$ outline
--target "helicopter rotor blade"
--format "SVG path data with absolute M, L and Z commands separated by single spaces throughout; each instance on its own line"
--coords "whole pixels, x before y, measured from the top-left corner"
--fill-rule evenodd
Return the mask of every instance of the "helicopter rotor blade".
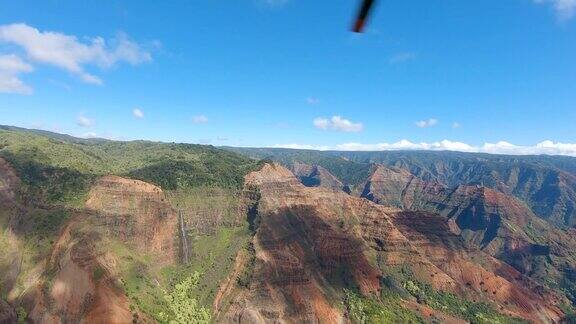
M 352 29 L 353 31 L 358 33 L 362 32 L 366 23 L 368 17 L 375 1 L 376 0 L 363 0 L 363 1 L 358 13 L 357 18 Z

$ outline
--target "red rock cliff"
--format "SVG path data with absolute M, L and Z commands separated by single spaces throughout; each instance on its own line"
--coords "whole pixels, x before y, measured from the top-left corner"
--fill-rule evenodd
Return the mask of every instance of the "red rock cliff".
M 289 170 L 277 165 L 267 164 L 259 171 L 246 176 L 246 190 L 258 191 L 260 197 L 255 218 L 255 235 L 253 241 L 255 252 L 254 279 L 249 286 L 235 297 L 226 317 L 234 322 L 262 322 L 277 321 L 300 322 L 338 322 L 344 318 L 337 306 L 341 288 L 351 284 L 358 286 L 363 294 L 377 293 L 380 288 L 380 271 L 369 255 L 374 255 L 383 268 L 408 264 L 419 280 L 431 283 L 435 288 L 450 291 L 471 299 L 495 302 L 504 313 L 536 321 L 558 321 L 562 315 L 556 296 L 534 283 L 514 269 L 483 252 L 469 247 L 461 237 L 452 232 L 444 217 L 428 213 L 406 212 L 378 205 L 367 200 L 322 188 L 303 187 Z

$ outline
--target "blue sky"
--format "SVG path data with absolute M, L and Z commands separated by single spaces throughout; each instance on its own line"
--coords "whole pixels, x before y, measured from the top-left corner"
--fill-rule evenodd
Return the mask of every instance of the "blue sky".
M 576 115 L 576 0 L 380 1 L 364 35 L 348 32 L 358 1 L 251 0 L 138 1 L 22 0 L 0 2 L 0 124 L 47 129 L 79 136 L 95 136 L 119 139 L 142 139 L 241 146 L 277 146 L 349 149 L 388 149 L 401 148 L 448 149 L 502 153 L 546 153 L 576 155 Z

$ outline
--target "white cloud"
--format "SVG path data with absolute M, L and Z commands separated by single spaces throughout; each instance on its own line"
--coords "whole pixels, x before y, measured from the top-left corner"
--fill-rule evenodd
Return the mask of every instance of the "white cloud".
M 361 143 L 348 143 L 337 145 L 335 149 L 350 151 L 375 151 L 398 150 L 448 150 L 472 152 L 475 151 L 473 147 L 467 144 L 460 142 L 456 142 L 445 140 L 439 142 L 427 143 L 414 143 L 407 140 L 402 140 L 395 143 L 359 144 Z
M 82 134 L 82 136 L 80 137 L 89 139 L 94 138 L 98 138 L 98 137 L 97 133 L 93 132 L 89 132 Z
M 138 108 L 134 108 L 132 111 L 132 116 L 138 119 L 142 119 L 144 118 L 144 114 L 142 110 Z
M 313 150 L 319 150 L 321 151 L 328 150 L 331 148 L 328 146 L 318 146 L 314 145 L 298 144 L 278 144 L 271 147 L 276 148 L 285 148 L 292 149 Z
M 193 117 L 192 118 L 192 122 L 196 124 L 204 124 L 208 122 L 210 120 L 204 115 L 197 115 Z
M 534 0 L 535 3 L 544 4 L 551 4 L 559 19 L 562 20 L 566 20 L 572 18 L 576 12 L 576 0 Z
M 427 128 L 435 126 L 438 122 L 438 120 L 433 118 L 430 118 L 432 119 L 418 121 L 415 123 L 417 127 L 422 128 Z
M 403 53 L 398 53 L 393 56 L 389 59 L 389 63 L 392 64 L 398 64 L 407 62 L 415 60 L 417 56 L 415 53 L 411 52 L 401 52 Z
M 328 119 L 319 117 L 313 120 L 313 124 L 316 128 L 324 130 L 326 130 L 328 129 L 330 125 L 330 121 Z
M 316 128 L 324 130 L 328 130 L 329 129 L 337 131 L 348 132 L 361 132 L 364 128 L 362 123 L 355 123 L 349 120 L 345 119 L 340 116 L 334 116 L 329 119 L 321 117 L 316 118 L 313 120 L 313 124 Z
M 82 127 L 86 127 L 88 128 L 94 126 L 95 122 L 94 120 L 87 117 L 83 115 L 79 115 L 77 119 L 77 125 Z
M 308 97 L 306 100 L 306 102 L 310 105 L 316 105 L 320 103 L 320 99 L 313 97 Z
M 90 139 L 103 139 L 117 141 L 126 141 L 131 139 L 120 136 L 117 136 L 113 134 L 109 133 L 102 133 L 102 134 L 94 132 L 88 132 L 78 135 L 74 135 L 81 138 Z
M 98 77 L 84 70 L 86 65 L 95 65 L 101 68 L 109 68 L 121 62 L 126 62 L 132 65 L 148 62 L 152 60 L 151 54 L 136 43 L 129 39 L 126 34 L 120 33 L 114 38 L 108 41 L 101 37 L 87 38 L 83 41 L 79 40 L 76 36 L 50 31 L 42 31 L 23 23 L 0 25 L 0 43 L 14 44 L 23 49 L 30 61 L 52 65 L 58 67 L 76 75 L 84 82 L 94 84 L 100 84 L 104 82 Z
M 19 77 L 19 74 L 24 73 L 28 73 L 33 71 L 33 67 L 29 64 L 25 62 L 19 57 L 15 55 L 0 55 L 0 93 L 30 94 L 33 92 L 32 88 L 24 83 Z
M 553 142 L 548 139 L 533 146 L 519 146 L 503 141 L 496 143 L 487 143 L 479 149 L 480 152 L 519 155 L 533 155 L 537 154 L 560 155 L 576 156 L 576 144 L 568 143 Z
M 452 124 L 452 128 L 456 129 L 457 128 L 461 128 L 461 124 L 459 122 L 455 122 Z
M 331 120 L 332 122 L 332 128 L 333 128 L 338 131 L 351 132 L 359 132 L 363 130 L 363 124 L 361 123 L 354 123 L 346 119 L 344 119 L 339 116 L 333 116 Z
M 352 143 L 346 143 L 333 146 L 308 145 L 304 144 L 295 144 L 275 145 L 271 147 L 278 147 L 298 149 L 325 150 L 358 151 L 383 151 L 406 150 L 426 150 L 441 151 L 443 150 L 452 151 L 482 153 L 516 155 L 559 155 L 572 156 L 576 157 L 576 143 L 564 143 L 547 140 L 531 146 L 523 146 L 515 145 L 505 141 L 501 141 L 496 143 L 486 143 L 481 146 L 473 146 L 462 142 L 446 140 L 428 143 L 424 142 L 416 143 L 406 140 L 402 140 L 394 143 L 378 143 L 374 144 Z

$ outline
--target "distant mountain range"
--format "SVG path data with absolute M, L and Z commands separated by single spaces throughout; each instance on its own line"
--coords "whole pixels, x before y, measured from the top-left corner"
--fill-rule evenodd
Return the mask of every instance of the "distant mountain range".
M 312 151 L 283 149 L 249 148 L 227 148 L 227 149 L 259 159 L 270 159 L 291 167 L 296 162 L 322 166 L 346 184 L 353 186 L 358 191 L 362 190 L 362 186 L 372 174 L 377 165 L 403 169 L 422 180 L 436 182 L 449 188 L 454 188 L 460 185 L 480 185 L 518 198 L 527 203 L 535 214 L 559 226 L 572 228 L 576 223 L 576 158 L 561 156 L 514 156 L 453 152 L 406 151 L 364 152 Z

